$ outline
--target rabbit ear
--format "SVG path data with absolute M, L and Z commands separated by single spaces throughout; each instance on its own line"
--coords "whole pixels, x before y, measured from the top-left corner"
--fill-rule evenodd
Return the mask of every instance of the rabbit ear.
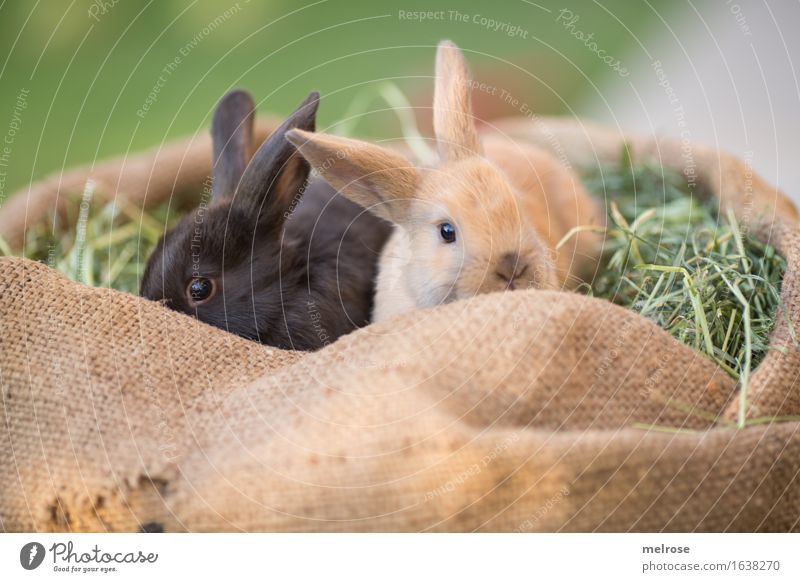
M 418 172 L 413 163 L 401 155 L 389 149 L 362 141 L 325 134 L 311 133 L 295 129 L 287 133 L 287 138 L 323 178 L 346 197 L 384 219 L 397 223 L 403 222 L 406 218 L 410 200 L 415 196 L 418 182 Z
M 251 96 L 246 91 L 236 90 L 226 94 L 218 104 L 214 113 L 211 130 L 213 146 L 212 199 L 217 199 L 228 196 L 234 193 L 247 164 L 250 145 L 252 140 L 255 105 Z
M 319 102 L 319 93 L 313 91 L 301 104 L 269 137 L 254 154 L 243 175 L 234 199 L 234 204 L 252 216 L 258 216 L 261 223 L 279 226 L 283 223 L 286 212 L 299 193 L 301 194 L 310 173 L 310 166 L 285 139 L 286 132 L 297 127 L 313 132 L 315 125 L 315 118 Z
M 438 45 L 436 60 L 436 77 L 433 108 L 434 126 L 440 157 L 444 160 L 456 160 L 475 155 L 481 154 L 482 150 L 475 127 L 472 112 L 470 94 L 470 73 L 462 53 L 453 42 L 445 40 Z

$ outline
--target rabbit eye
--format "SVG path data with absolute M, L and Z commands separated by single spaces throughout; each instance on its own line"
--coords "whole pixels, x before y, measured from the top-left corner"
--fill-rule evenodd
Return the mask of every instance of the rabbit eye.
M 455 228 L 452 224 L 448 223 L 442 223 L 440 226 L 440 234 L 442 238 L 447 244 L 455 242 L 456 238 L 456 232 Z
M 195 305 L 203 303 L 210 299 L 214 295 L 215 289 L 214 282 L 210 279 L 202 277 L 194 277 L 189 283 L 187 287 L 187 294 L 191 303 L 195 304 Z

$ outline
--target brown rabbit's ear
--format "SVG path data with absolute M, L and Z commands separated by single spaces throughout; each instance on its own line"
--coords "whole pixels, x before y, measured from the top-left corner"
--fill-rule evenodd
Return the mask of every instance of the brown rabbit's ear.
M 313 91 L 301 104 L 270 136 L 254 154 L 243 175 L 234 198 L 234 205 L 245 210 L 248 214 L 259 217 L 261 223 L 279 226 L 283 223 L 288 209 L 304 187 L 310 172 L 310 166 L 305 160 L 285 138 L 287 131 L 297 128 L 313 131 L 315 127 L 315 118 L 319 102 L 319 93 Z
M 288 132 L 286 137 L 325 180 L 349 199 L 384 219 L 400 224 L 406 219 L 409 202 L 416 194 L 418 182 L 418 172 L 413 163 L 398 153 L 386 148 L 365 142 L 326 134 L 305 132 L 296 129 Z
M 228 196 L 234 193 L 247 165 L 249 148 L 252 141 L 255 105 L 251 96 L 243 90 L 234 90 L 225 95 L 220 101 L 214 113 L 211 130 L 213 146 L 212 199 L 217 199 Z
M 435 133 L 440 157 L 444 160 L 456 160 L 483 153 L 475 126 L 472 112 L 470 95 L 471 89 L 470 73 L 462 53 L 454 43 L 446 40 L 439 43 L 436 59 L 436 75 L 433 112 Z

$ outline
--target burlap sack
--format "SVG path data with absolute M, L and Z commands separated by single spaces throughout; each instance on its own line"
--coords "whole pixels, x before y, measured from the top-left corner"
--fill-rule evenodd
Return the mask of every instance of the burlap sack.
M 567 293 L 527 291 L 490 295 L 408 315 L 354 332 L 317 353 L 303 355 L 258 346 L 131 295 L 73 284 L 43 265 L 20 259 L 0 260 L 0 374 L 4 420 L 0 433 L 0 522 L 5 530 L 138 531 L 300 530 L 723 531 L 786 531 L 800 529 L 800 438 L 797 421 L 760 423 L 759 417 L 800 415 L 797 375 L 800 363 L 785 321 L 776 327 L 772 343 L 787 349 L 771 351 L 751 379 L 748 416 L 756 422 L 741 430 L 729 426 L 737 414 L 738 387 L 707 358 L 678 343 L 649 321 L 605 301 Z M 795 207 L 738 161 L 707 149 L 693 148 L 703 185 L 746 220 L 761 215 L 769 219 L 751 225 L 789 260 L 782 301 L 798 327 L 798 237 Z M 616 157 L 623 138 L 632 142 L 634 158 L 653 155 L 669 164 L 684 164 L 679 143 L 626 137 L 600 128 L 569 123 L 540 121 L 497 126 L 550 148 L 576 166 Z

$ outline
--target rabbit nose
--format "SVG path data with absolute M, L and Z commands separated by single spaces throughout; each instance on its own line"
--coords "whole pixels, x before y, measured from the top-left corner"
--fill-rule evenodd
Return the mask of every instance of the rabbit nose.
M 514 253 L 508 253 L 499 260 L 496 267 L 496 274 L 502 279 L 508 282 L 508 288 L 512 290 L 516 288 L 514 281 L 523 275 L 528 268 L 528 264 L 521 261 L 520 257 Z

